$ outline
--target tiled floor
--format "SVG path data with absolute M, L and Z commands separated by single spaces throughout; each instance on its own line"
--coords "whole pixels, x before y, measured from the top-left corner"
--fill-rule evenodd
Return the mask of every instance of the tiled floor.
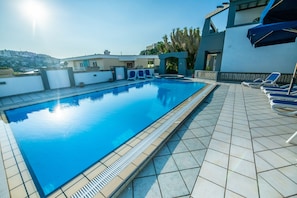
M 285 144 L 286 139 L 292 135 L 297 129 L 297 117 L 290 117 L 278 115 L 272 111 L 265 95 L 256 89 L 252 89 L 235 84 L 221 84 L 200 106 L 159 152 L 127 187 L 119 197 L 124 198 L 153 197 L 261 197 L 297 197 L 297 144 Z M 29 102 L 33 99 L 44 99 L 61 95 L 66 95 L 74 90 L 66 90 L 62 93 L 50 92 L 0 99 L 0 111 L 3 106 L 16 104 L 20 102 Z M 76 92 L 83 92 L 92 91 L 97 86 L 88 86 L 84 88 L 77 88 Z M 0 197 L 5 190 L 0 189 Z
M 184 125 L 171 139 L 166 145 L 152 160 L 147 166 L 128 186 L 121 194 L 120 198 L 161 197 L 259 197 L 297 197 L 297 145 L 284 143 L 297 129 L 297 118 L 278 115 L 271 110 L 266 96 L 257 89 L 252 89 L 233 84 L 223 84 L 217 88 Z

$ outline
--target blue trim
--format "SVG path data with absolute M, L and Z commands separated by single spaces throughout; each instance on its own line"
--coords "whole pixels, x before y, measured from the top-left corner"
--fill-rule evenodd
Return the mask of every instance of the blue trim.
M 264 24 L 263 23 L 263 20 L 267 14 L 268 13 L 275 2 L 275 0 L 270 0 L 269 2 L 262 12 L 260 18 L 260 23 Z

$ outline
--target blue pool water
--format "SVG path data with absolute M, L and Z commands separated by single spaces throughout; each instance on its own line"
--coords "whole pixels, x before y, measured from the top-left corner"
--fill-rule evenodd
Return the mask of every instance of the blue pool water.
M 108 154 L 133 137 L 190 96 L 202 88 L 204 84 L 192 82 L 185 82 L 161 79 L 148 82 L 144 82 L 136 84 L 62 99 L 10 110 L 5 112 L 11 128 L 24 158 L 29 169 L 42 196 L 43 195 L 48 195 L 61 186 L 88 168 Z

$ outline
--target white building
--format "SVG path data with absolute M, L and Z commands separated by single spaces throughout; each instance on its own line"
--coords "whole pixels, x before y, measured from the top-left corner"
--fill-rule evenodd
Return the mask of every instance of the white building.
M 66 58 L 61 61 L 66 62 L 67 62 L 67 67 L 72 67 L 74 71 L 85 71 L 90 69 L 109 70 L 113 68 L 113 67 L 122 66 L 126 67 L 127 69 L 142 68 L 152 68 L 156 66 L 159 66 L 160 62 L 158 55 L 113 55 L 97 54 L 93 54 L 95 55 L 80 56 L 78 57 Z
M 253 27 L 259 25 L 259 19 L 269 0 L 230 0 L 230 3 L 225 3 L 215 11 L 206 16 L 202 34 L 202 38 L 199 48 L 195 65 L 195 70 L 203 70 L 218 71 L 218 73 L 256 73 L 270 73 L 277 70 L 283 74 L 292 74 L 297 60 L 297 42 L 293 43 L 280 44 L 255 48 L 247 37 L 248 28 L 249 29 Z M 211 19 L 225 10 L 228 10 L 228 17 L 226 30 L 219 33 Z

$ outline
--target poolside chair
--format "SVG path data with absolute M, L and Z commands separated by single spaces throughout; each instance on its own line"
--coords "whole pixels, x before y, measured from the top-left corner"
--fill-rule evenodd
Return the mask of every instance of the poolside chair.
M 260 88 L 262 86 L 272 86 L 270 87 L 276 86 L 276 83 L 277 79 L 282 75 L 278 72 L 272 72 L 265 80 L 259 79 L 261 78 L 256 79 L 252 82 L 242 82 L 241 84 L 244 86 L 246 86 L 254 88 Z
M 152 78 L 153 76 L 151 72 L 149 71 L 151 70 L 146 69 L 145 72 L 145 76 L 148 78 Z
M 276 84 L 274 87 L 268 86 L 262 86 L 260 87 L 261 91 L 263 91 L 265 94 L 266 90 L 272 90 L 270 89 L 277 90 L 288 89 L 290 86 L 290 84 L 289 84 L 282 85 L 280 86 Z
M 297 114 L 297 103 L 296 101 L 292 101 L 276 100 L 270 100 L 271 108 L 279 114 L 281 115 L 292 116 L 296 116 Z M 286 142 L 287 143 L 292 143 L 293 139 L 295 139 L 297 136 L 297 131 L 291 136 L 290 136 Z M 295 143 L 297 143 L 296 141 Z
M 279 114 L 282 115 L 293 116 L 297 115 L 297 102 L 293 101 L 283 100 L 270 100 L 270 102 L 271 108 Z
M 270 86 L 261 86 L 261 91 L 263 91 L 265 93 L 269 93 L 271 91 L 277 91 L 281 90 L 279 91 L 286 90 L 288 92 L 290 88 L 291 90 L 291 91 L 295 89 L 297 89 L 297 84 L 294 83 L 290 84 L 292 83 L 288 84 L 287 84 L 279 86 L 280 85 L 274 84 L 276 85 L 272 87 Z
M 266 94 L 266 95 L 270 93 L 271 94 L 288 94 L 288 90 L 290 89 L 268 89 L 263 92 Z M 294 94 L 292 95 L 296 94 L 297 90 L 297 86 L 296 88 L 293 88 L 290 93 L 290 94 Z
M 143 70 L 138 70 L 138 78 L 141 79 L 145 79 L 145 74 Z
M 287 94 L 280 94 L 272 93 L 268 93 L 267 96 L 269 100 L 282 100 L 293 101 L 297 101 L 297 92 L 289 95 Z
M 136 71 L 132 70 L 128 70 L 128 79 L 126 80 L 136 80 Z
M 293 139 L 295 139 L 297 136 L 297 131 L 291 136 L 290 136 L 286 142 L 287 143 L 292 143 Z M 293 142 L 296 144 L 297 144 L 297 142 Z

